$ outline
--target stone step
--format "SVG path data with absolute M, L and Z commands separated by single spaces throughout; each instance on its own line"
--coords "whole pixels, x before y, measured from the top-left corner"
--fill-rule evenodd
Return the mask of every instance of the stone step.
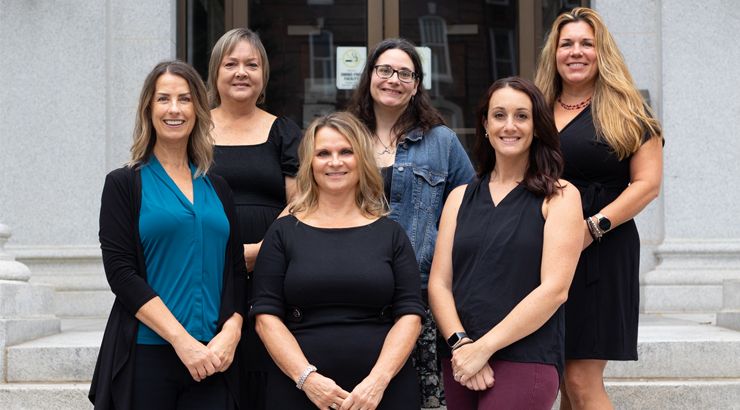
M 105 318 L 80 318 L 62 320 L 62 333 L 55 334 L 11 346 L 6 349 L 7 382 L 81 382 L 90 381 L 94 370 L 106 320 Z
M 605 379 L 605 387 L 615 410 L 716 410 L 740 410 L 740 378 L 724 379 L 668 380 L 620 379 Z M 559 410 L 559 397 L 552 410 Z
M 740 378 L 740 331 L 715 325 L 715 315 L 675 315 L 642 315 L 638 335 L 638 361 L 610 361 L 605 371 L 605 378 Z
M 94 409 L 87 396 L 90 387 L 90 383 L 53 383 L 43 384 L 21 383 L 12 383 L 4 384 L 0 383 L 0 409 L 7 410 L 38 410 L 43 409 L 66 410 L 89 410 Z

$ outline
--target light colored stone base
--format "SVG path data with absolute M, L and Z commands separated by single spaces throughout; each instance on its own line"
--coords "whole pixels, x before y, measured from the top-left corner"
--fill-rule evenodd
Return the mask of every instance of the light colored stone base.
M 67 384 L 17 384 L 0 384 L 0 409 L 7 410 L 39 410 L 43 409 L 66 410 L 90 410 L 94 408 L 87 397 L 90 386 L 89 383 Z
M 722 280 L 740 278 L 740 240 L 666 240 L 656 248 L 655 252 L 660 262 L 655 268 L 641 275 L 641 304 L 640 308 L 642 312 L 691 312 L 708 312 L 722 310 Z
M 717 380 L 674 380 L 654 381 L 632 380 L 605 380 L 605 387 L 615 410 L 711 410 L 740 410 L 740 379 L 719 379 Z M 552 410 L 559 410 L 559 396 Z
M 103 335 L 103 331 L 70 331 L 7 347 L 7 382 L 59 382 L 90 381 L 93 373 Z
M 88 246 L 63 246 L 9 247 L 8 251 L 14 254 L 16 259 L 27 265 L 31 271 L 30 283 L 42 283 L 51 285 L 56 289 L 55 303 L 57 316 L 89 316 L 108 315 L 114 299 L 106 279 L 99 245 Z
M 105 290 L 99 291 L 91 290 L 89 291 L 56 291 L 55 296 L 56 315 L 61 316 L 106 316 L 110 314 L 111 308 L 115 299 L 115 295 L 109 290 Z

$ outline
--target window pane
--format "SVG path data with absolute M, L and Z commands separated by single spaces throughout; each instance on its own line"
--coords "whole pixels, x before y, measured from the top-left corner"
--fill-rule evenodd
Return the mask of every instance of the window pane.
M 341 0 L 250 0 L 249 27 L 258 33 L 266 49 L 270 62 L 271 70 L 266 96 L 266 111 L 278 116 L 288 116 L 303 128 L 316 116 L 344 107 L 349 97 L 350 90 L 339 90 L 336 86 L 336 47 L 341 46 L 367 46 L 367 1 Z
M 400 0 L 400 35 L 412 41 L 419 46 L 430 47 L 432 55 L 432 86 L 429 92 L 433 104 L 443 115 L 448 126 L 454 129 L 466 150 L 470 153 L 475 145 L 475 111 L 485 90 L 497 79 L 518 74 L 518 0 L 489 0 L 473 2 L 434 2 L 415 0 Z
M 208 73 L 208 67 L 211 50 L 220 37 L 225 33 L 225 23 L 224 0 L 187 0 L 186 45 L 187 43 L 186 61 L 196 69 L 205 82 L 207 81 Z

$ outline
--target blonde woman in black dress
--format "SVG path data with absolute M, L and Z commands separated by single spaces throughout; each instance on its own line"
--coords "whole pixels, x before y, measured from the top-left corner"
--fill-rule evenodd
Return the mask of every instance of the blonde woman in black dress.
M 291 209 L 291 215 L 278 219 L 267 233 L 255 266 L 256 296 L 249 317 L 256 317 L 256 328 L 275 363 L 270 370 L 266 405 L 271 409 L 309 410 L 313 409 L 370 410 L 403 410 L 420 408 L 416 376 L 409 357 L 421 329 L 421 317 L 425 316 L 417 264 L 411 244 L 401 225 L 385 216 L 382 181 L 374 161 L 369 131 L 351 114 L 340 112 L 316 119 L 307 129 L 300 149 L 301 167 L 297 179 L 301 195 Z
M 563 177 L 575 185 L 581 193 L 583 216 L 583 250 L 566 305 L 566 366 L 561 391 L 561 409 L 612 409 L 603 384 L 603 372 L 608 360 L 637 360 L 637 338 L 639 311 L 639 262 L 640 240 L 633 218 L 658 196 L 661 183 L 663 138 L 660 125 L 636 89 L 623 58 L 603 21 L 593 10 L 577 8 L 558 17 L 554 23 L 540 59 L 536 83 L 553 109 L 565 162 Z
M 244 255 L 248 271 L 252 271 L 264 234 L 295 195 L 295 176 L 298 169 L 297 149 L 301 136 L 300 128 L 288 117 L 275 117 L 256 106 L 264 101 L 269 74 L 269 62 L 263 46 L 256 34 L 247 29 L 240 28 L 229 31 L 215 45 L 211 56 L 208 85 L 214 125 L 213 135 L 215 140 L 213 172 L 225 178 L 234 193 L 244 244 Z M 241 346 L 243 375 L 241 379 L 242 401 L 248 409 L 264 409 L 264 395 L 270 358 L 250 323 L 245 320 Z M 247 298 L 252 299 L 252 278 L 249 274 Z

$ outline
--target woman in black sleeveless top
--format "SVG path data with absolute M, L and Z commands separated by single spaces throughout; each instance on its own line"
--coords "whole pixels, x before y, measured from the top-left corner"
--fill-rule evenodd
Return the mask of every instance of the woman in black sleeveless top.
M 478 140 L 474 151 L 480 165 L 479 180 L 451 192 L 443 212 L 429 285 L 429 300 L 435 319 L 453 351 L 452 360 L 443 361 L 447 402 L 449 410 L 503 408 L 551 409 L 556 397 L 563 366 L 564 326 L 563 305 L 575 270 L 582 243 L 579 193 L 573 185 L 558 178 L 564 167 L 553 117 L 538 89 L 529 80 L 511 77 L 495 82 L 483 98 L 476 114 Z

